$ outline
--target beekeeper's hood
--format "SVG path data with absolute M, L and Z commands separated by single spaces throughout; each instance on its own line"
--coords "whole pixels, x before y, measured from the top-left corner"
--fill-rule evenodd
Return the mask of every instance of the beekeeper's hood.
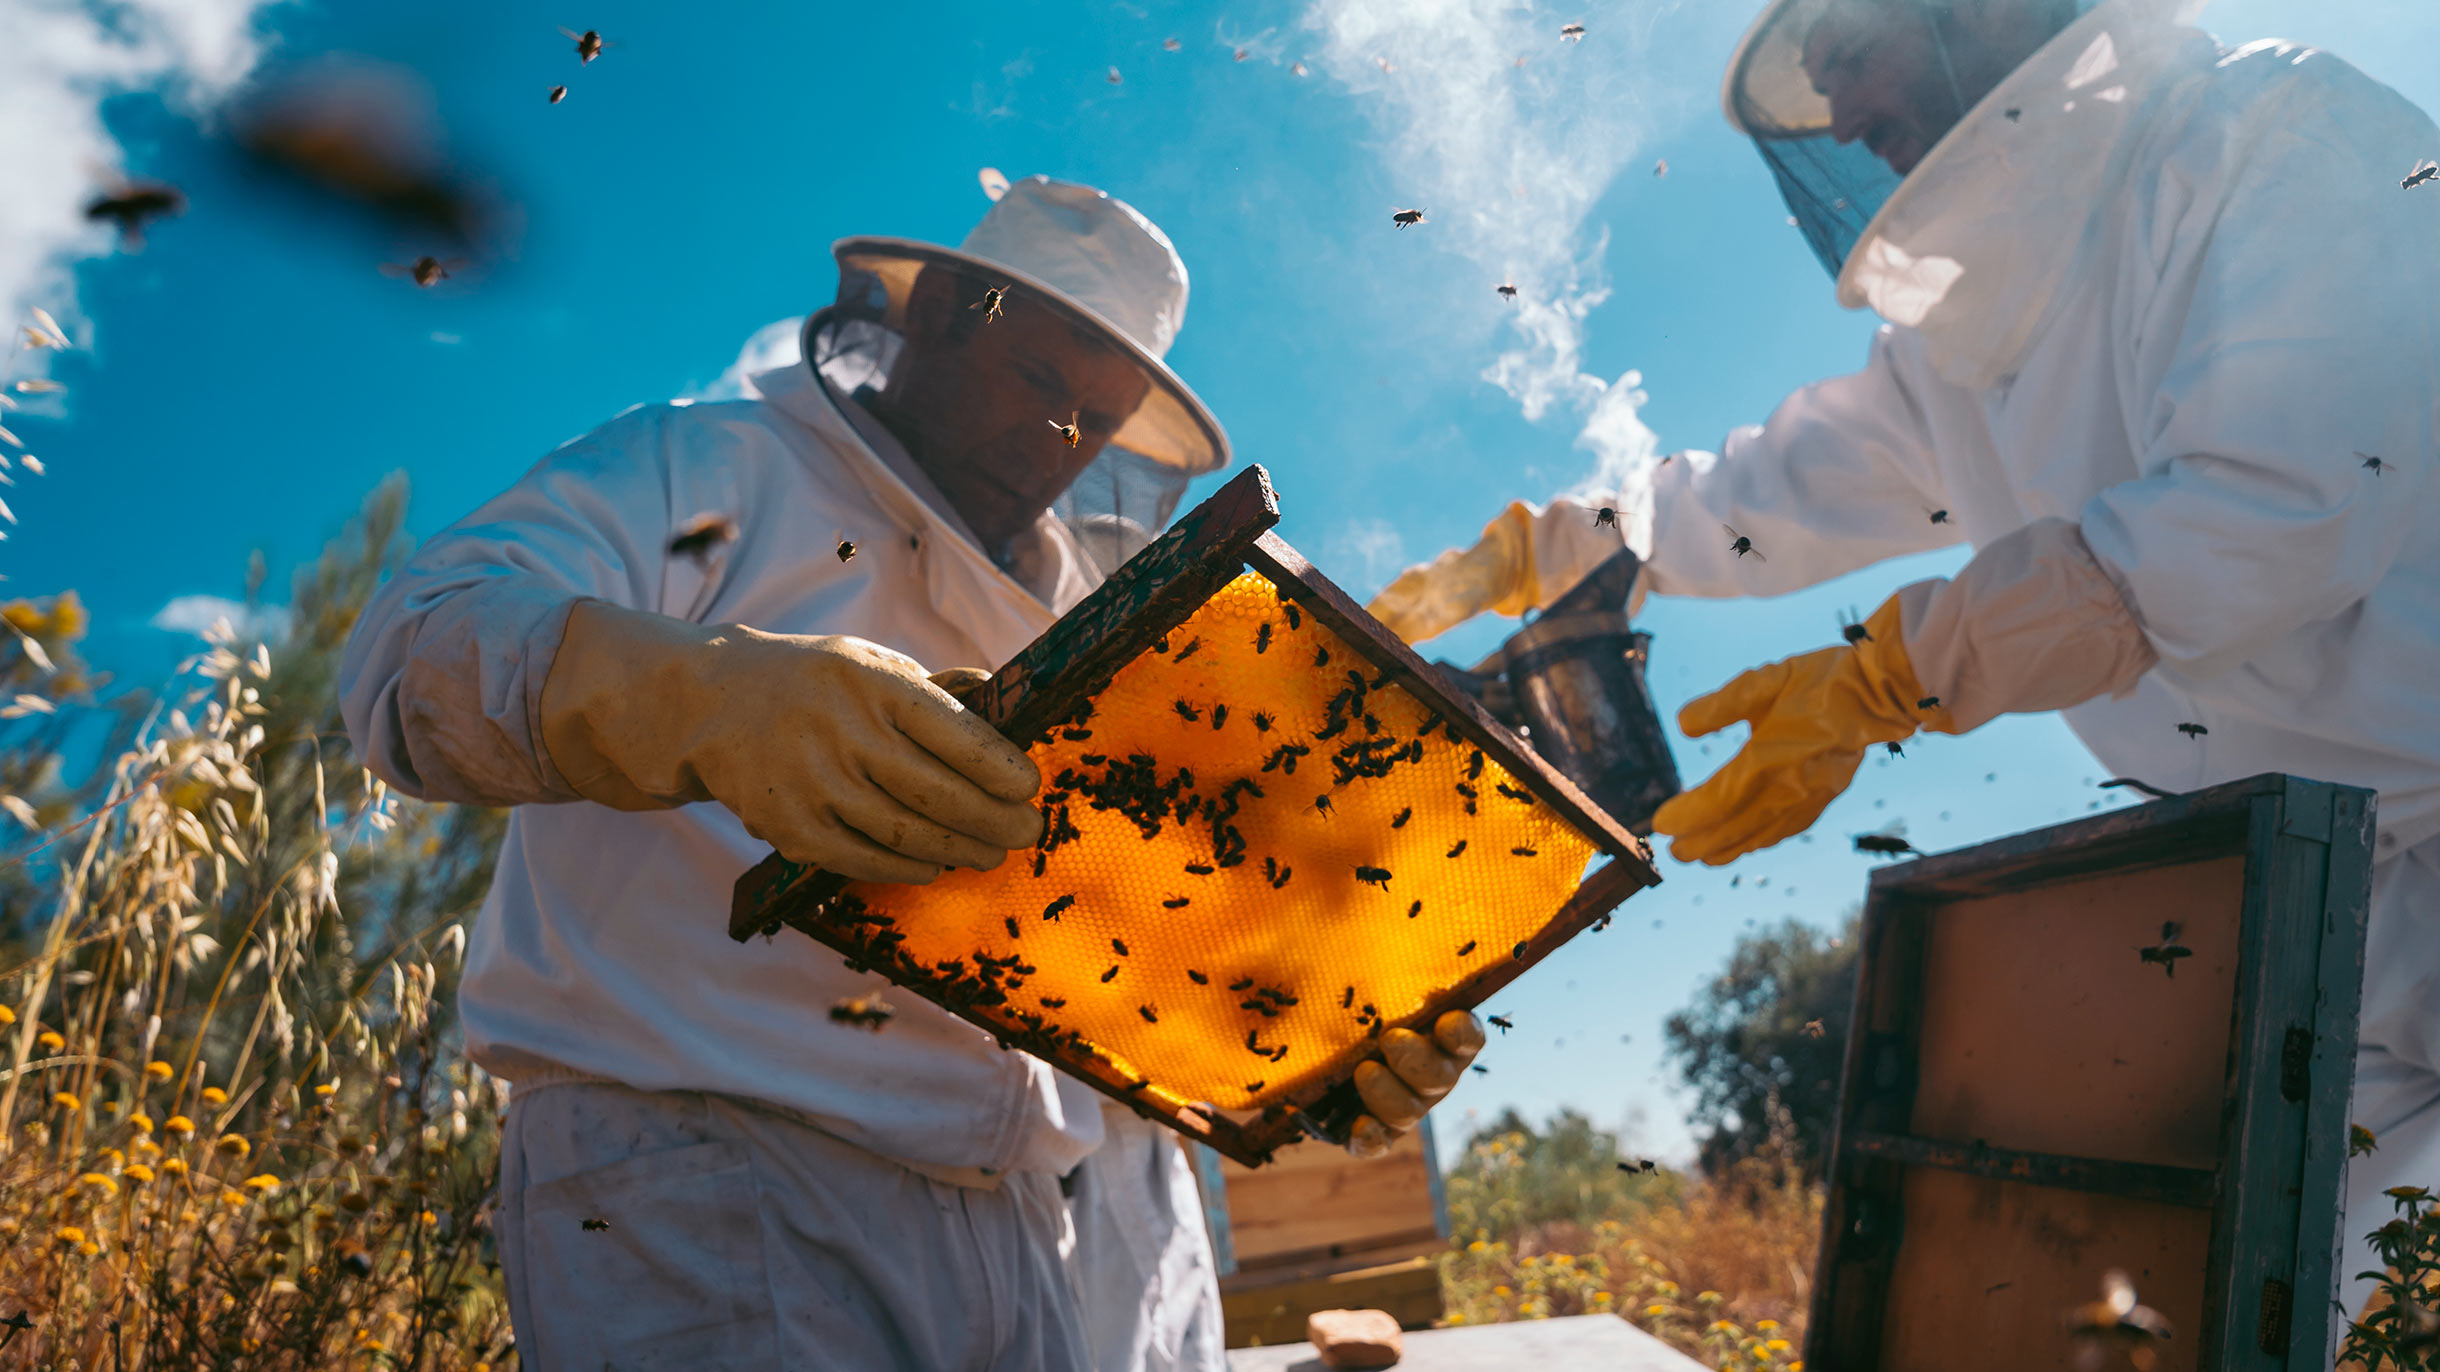
M 1831 103 L 1814 86 L 1801 61 L 1807 37 L 1833 4 L 1858 0 L 1772 0 L 1732 57 L 1722 94 L 1727 118 L 1754 141 L 1776 177 L 1799 230 L 1838 283 L 1839 301 L 1851 309 L 1869 305 L 1892 322 L 1924 329 L 1947 379 L 1970 387 L 1990 384 L 2009 369 L 2074 259 L 2098 192 L 2119 173 L 2132 141 L 2126 137 L 2168 71 L 2207 64 L 2211 40 L 2186 25 L 2207 0 L 2075 0 L 2078 17 L 2025 60 L 1958 120 L 1902 179 L 1860 141 L 1840 144 L 1833 135 Z M 1944 63 L 1947 0 L 1876 0 L 1919 12 Z
M 1106 569 L 1125 559 L 1165 523 L 1191 478 L 1225 466 L 1231 453 L 1223 428 L 1207 407 L 1162 359 L 1183 322 L 1188 296 L 1187 269 L 1165 233 L 1131 206 L 1095 188 L 1036 176 L 1010 185 L 957 248 L 889 237 L 850 237 L 832 246 L 841 274 L 836 304 L 806 321 L 803 351 L 834 384 L 881 391 L 890 387 L 911 314 L 933 311 L 934 325 L 962 338 L 989 329 L 1003 340 L 1057 340 L 1058 348 L 1007 356 L 998 366 L 1049 395 L 1070 387 L 1078 395 L 1080 442 L 1100 453 L 1057 500 L 1057 509 Z M 1071 412 L 1014 412 L 1011 421 L 1031 443 L 1012 446 L 1054 462 L 1066 453 L 1051 421 L 1067 422 Z M 1009 376 L 975 377 L 978 394 Z

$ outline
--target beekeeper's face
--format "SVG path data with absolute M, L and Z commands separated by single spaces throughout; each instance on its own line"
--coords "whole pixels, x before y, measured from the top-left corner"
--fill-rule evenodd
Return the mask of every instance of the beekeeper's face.
M 2073 0 L 1832 0 L 1805 40 L 1802 63 L 1815 89 L 1831 103 L 1833 136 L 1842 144 L 1859 142 L 1904 177 L 1977 102 L 2073 17 Z

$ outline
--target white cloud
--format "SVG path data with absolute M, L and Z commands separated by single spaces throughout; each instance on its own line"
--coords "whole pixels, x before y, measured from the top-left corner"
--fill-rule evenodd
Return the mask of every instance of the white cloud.
M 252 606 L 224 597 L 205 594 L 188 594 L 171 598 L 148 621 L 154 629 L 203 637 L 218 622 L 225 621 L 237 630 L 240 638 L 276 641 L 286 635 L 291 623 L 291 612 L 283 606 Z
M 1369 599 L 1408 564 L 1402 537 L 1395 526 L 1383 518 L 1369 518 L 1351 521 L 1329 537 L 1325 547 L 1326 570 L 1332 579 L 1360 601 Z
M 254 23 L 266 0 L 7 0 L 0 4 L 0 187 L 0 306 L 9 324 L 21 320 L 30 306 L 45 305 L 75 327 L 73 263 L 113 250 L 114 232 L 83 219 L 83 206 L 97 188 L 96 176 L 122 169 L 122 151 L 103 125 L 99 104 L 112 94 L 157 89 L 176 106 L 201 109 L 225 93 L 253 69 L 263 46 Z

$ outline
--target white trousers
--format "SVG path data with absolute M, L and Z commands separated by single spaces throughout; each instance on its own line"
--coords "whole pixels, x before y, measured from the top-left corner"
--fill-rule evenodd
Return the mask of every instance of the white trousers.
M 773 1369 L 950 1372 L 1091 1372 L 1078 1295 L 1065 1255 L 1071 1231 L 1056 1178 L 1043 1174 L 1011 1173 L 996 1190 L 969 1189 L 929 1179 L 795 1120 L 720 1097 L 581 1082 L 548 1085 L 514 1097 L 503 1128 L 499 1243 L 522 1366 L 541 1372 L 764 1372 Z
M 2364 1237 L 2396 1215 L 2385 1189 L 2409 1184 L 2440 1189 L 2440 839 L 2434 839 L 2374 867 L 2357 1063 L 2350 1119 L 2377 1135 L 2375 1151 L 2350 1161 L 2341 1229 L 2340 1300 L 2350 1314 L 2360 1311 L 2376 1285 L 2356 1275 L 2380 1267 Z
M 1104 1109 L 1105 1142 L 1071 1177 L 1070 1211 L 1076 1236 L 1075 1263 L 1095 1372 L 1225 1372 L 1224 1327 L 1208 1233 L 1191 1167 L 1177 1135 L 1125 1109 Z

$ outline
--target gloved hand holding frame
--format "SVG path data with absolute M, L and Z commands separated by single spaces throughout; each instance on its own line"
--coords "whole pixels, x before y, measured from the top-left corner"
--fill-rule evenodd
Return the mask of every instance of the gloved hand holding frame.
M 730 933 L 740 940 L 792 926 L 997 1036 L 1251 1167 L 1303 1131 L 1342 1143 L 1361 1106 L 1350 1078 L 1387 1028 L 1429 1029 L 1441 1013 L 1475 1006 L 1656 877 L 1647 848 L 1271 533 L 1279 512 L 1264 470 L 1253 466 L 1186 515 L 977 690 L 966 704 L 1027 749 L 1043 773 L 1044 841 L 990 872 L 951 871 L 927 887 L 860 884 L 772 856 L 737 882 Z

